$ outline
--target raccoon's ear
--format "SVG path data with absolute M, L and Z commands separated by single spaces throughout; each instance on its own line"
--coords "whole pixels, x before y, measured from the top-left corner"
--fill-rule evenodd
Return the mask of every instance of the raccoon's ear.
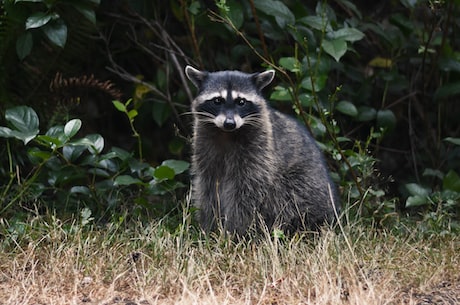
M 208 72 L 198 70 L 189 65 L 187 65 L 185 69 L 185 73 L 189 80 L 199 89 L 204 79 L 207 77 L 208 73 Z
M 267 71 L 255 74 L 253 77 L 254 77 L 255 83 L 258 89 L 261 90 L 265 87 L 271 83 L 274 78 L 275 74 L 275 71 L 273 70 L 267 70 Z

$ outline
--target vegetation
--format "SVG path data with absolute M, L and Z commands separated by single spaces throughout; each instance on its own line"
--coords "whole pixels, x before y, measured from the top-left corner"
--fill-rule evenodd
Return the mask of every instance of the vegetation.
M 440 292 L 435 296 L 459 302 L 458 258 L 460 222 L 460 135 L 459 131 L 460 59 L 459 47 L 460 3 L 456 0 L 403 0 L 378 2 L 339 0 L 332 1 L 224 0 L 127 1 L 3 0 L 0 5 L 0 294 L 7 303 L 56 303 L 77 302 L 214 303 L 363 303 L 416 304 L 426 289 Z M 265 237 L 236 242 L 219 235 L 206 238 L 194 227 L 188 195 L 188 169 L 190 130 L 189 106 L 194 91 L 182 73 L 186 64 L 209 70 L 236 69 L 255 72 L 268 68 L 277 70 L 277 79 L 267 93 L 274 107 L 296 116 L 309 127 L 327 156 L 336 183 L 340 187 L 344 209 L 340 227 L 327 229 L 319 236 L 307 233 L 286 238 L 281 232 L 267 232 Z M 443 283 L 449 286 L 447 295 L 441 294 Z
M 1 274 L 0 295 L 6 304 L 237 304 L 423 304 L 456 304 L 460 299 L 460 281 L 457 270 L 460 262 L 459 237 L 420 239 L 416 231 L 403 237 L 388 233 L 371 231 L 355 225 L 337 234 L 330 230 L 323 231 L 321 236 L 299 235 L 291 239 L 266 237 L 233 242 L 222 236 L 201 237 L 185 223 L 175 232 L 167 231 L 161 222 L 126 224 L 113 222 L 103 228 L 97 228 L 91 216 L 83 212 L 81 217 L 73 222 L 62 223 L 53 216 L 45 219 L 36 218 L 29 222 L 9 227 L 8 243 L 3 243 L 0 253 L 0 266 Z

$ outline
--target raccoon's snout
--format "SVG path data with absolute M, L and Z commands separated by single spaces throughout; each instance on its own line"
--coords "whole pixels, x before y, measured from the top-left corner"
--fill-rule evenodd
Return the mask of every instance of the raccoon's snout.
M 228 131 L 230 131 L 236 128 L 236 123 L 233 117 L 227 117 L 224 122 L 223 124 L 223 128 Z
M 216 126 L 221 129 L 225 131 L 230 132 L 235 130 L 239 128 L 243 125 L 243 119 L 237 114 L 232 114 L 221 114 L 216 117 L 214 121 Z

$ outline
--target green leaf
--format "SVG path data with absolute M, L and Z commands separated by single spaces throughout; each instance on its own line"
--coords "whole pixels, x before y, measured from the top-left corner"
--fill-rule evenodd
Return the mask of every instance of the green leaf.
M 435 91 L 434 95 L 434 99 L 441 99 L 460 94 L 460 82 L 456 82 L 448 83 L 440 87 Z
M 134 109 L 131 110 L 127 113 L 128 117 L 131 121 L 138 115 L 138 111 Z
M 13 108 L 7 109 L 5 113 L 5 118 L 11 125 L 14 129 L 3 127 L 0 130 L 0 136 L 5 137 L 13 137 L 23 141 L 25 145 L 26 144 L 36 137 L 39 131 L 39 121 L 38 117 L 36 113 L 32 108 L 25 106 L 18 106 Z
M 316 16 L 308 16 L 299 19 L 299 22 L 303 23 L 312 28 L 323 32 L 323 28 L 326 32 L 328 32 L 332 31 L 332 27 L 326 17 Z
M 117 100 L 115 100 L 111 102 L 113 103 L 113 104 L 118 111 L 123 112 L 127 112 L 127 108 L 126 108 L 125 104 L 124 104 Z
M 433 169 L 429 168 L 426 168 L 423 173 L 422 175 L 424 176 L 435 177 L 440 178 L 438 179 L 443 179 L 444 175 L 440 170 Z
M 22 60 L 29 55 L 32 49 L 33 45 L 33 40 L 32 35 L 30 32 L 26 32 L 22 34 L 21 34 L 17 40 L 16 43 L 16 52 L 20 60 Z
M 460 138 L 446 137 L 448 138 L 444 138 L 443 140 L 451 143 L 456 145 L 460 145 Z
M 43 151 L 37 148 L 38 147 L 33 147 L 32 149 L 28 150 L 28 156 L 31 161 L 37 163 L 37 164 L 44 161 L 49 159 L 53 156 L 51 152 L 47 151 Z
M 283 57 L 279 59 L 279 65 L 291 72 L 299 72 L 300 70 L 300 62 L 294 57 Z
M 38 133 L 39 124 L 39 120 L 37 115 L 35 111 L 31 108 L 27 106 L 18 106 L 13 108 L 7 109 L 5 115 L 5 119 L 10 123 L 18 130 L 22 132 Z
M 90 189 L 86 186 L 75 186 L 70 189 L 70 193 L 83 194 L 90 195 L 91 193 Z
M 107 154 L 107 158 L 112 157 L 116 157 L 123 161 L 125 161 L 132 157 L 132 154 L 128 152 L 127 151 L 117 147 L 112 147 L 110 152 Z
M 439 61 L 439 68 L 444 71 L 449 71 L 460 72 L 460 60 L 457 60 L 453 58 L 444 58 Z
M 200 2 L 198 1 L 193 1 L 190 5 L 188 9 L 191 14 L 196 15 L 198 14 L 201 7 Z
M 59 138 L 46 135 L 38 135 L 37 137 L 37 141 L 43 145 L 48 147 L 52 149 L 62 147 L 64 143 L 65 140 L 59 139 Z
M 114 185 L 117 186 L 125 185 L 142 184 L 142 181 L 138 179 L 128 175 L 121 175 L 117 177 L 116 177 L 114 181 Z
M 228 17 L 236 28 L 239 29 L 243 25 L 244 19 L 244 14 L 242 5 L 239 1 L 231 0 L 230 0 L 226 2 L 226 3 L 230 11 L 226 12 L 220 12 L 222 13 Z
M 104 147 L 104 139 L 101 135 L 97 134 L 92 134 L 85 137 L 91 141 L 91 145 L 89 151 L 93 154 L 97 154 L 101 153 Z
M 322 47 L 325 52 L 331 56 L 338 62 L 339 62 L 340 58 L 346 53 L 347 49 L 347 44 L 345 40 L 343 39 L 337 39 L 330 41 L 325 39 L 322 43 Z
M 69 145 L 82 146 L 83 146 L 87 147 L 91 154 L 95 155 L 101 153 L 104 147 L 104 139 L 101 135 L 97 134 L 90 134 L 85 137 L 69 143 Z
M 423 197 L 428 197 L 431 191 L 429 188 L 426 188 L 416 183 L 407 183 L 409 184 L 405 184 L 405 186 L 406 190 L 411 194 L 409 195 Z
M 426 205 L 430 202 L 429 201 L 427 197 L 415 196 L 409 196 L 406 201 L 405 207 L 408 208 L 412 207 L 416 207 Z
M 25 29 L 32 29 L 41 27 L 47 24 L 53 17 L 53 15 L 45 12 L 37 12 L 28 17 L 25 24 Z
M 78 3 L 74 3 L 73 6 L 74 7 L 88 20 L 93 24 L 96 24 L 96 15 L 94 10 L 90 7 L 86 5 Z
M 7 138 L 11 138 L 15 137 L 15 134 L 12 129 L 5 127 L 0 126 L 0 137 Z
M 280 1 L 270 0 L 254 0 L 254 4 L 257 9 L 270 16 L 274 17 L 279 27 L 283 29 L 287 27 L 287 25 L 293 25 L 295 22 L 295 16 L 284 3 Z
M 291 101 L 292 99 L 292 97 L 288 89 L 281 86 L 276 86 L 273 91 L 270 97 L 271 100 L 284 101 Z
M 167 103 L 165 101 L 164 103 L 160 102 L 157 102 L 153 104 L 152 111 L 152 115 L 155 122 L 161 127 L 167 120 L 170 117 L 171 113 L 171 109 Z
M 173 179 L 175 175 L 175 171 L 170 167 L 165 165 L 162 165 L 155 168 L 154 175 L 155 179 L 159 181 L 159 182 L 167 180 L 171 180 Z
M 385 110 L 381 110 L 377 111 L 376 120 L 377 126 L 386 128 L 390 130 L 393 130 L 396 125 L 396 118 L 394 114 L 391 110 L 387 109 L 383 109 Z
M 65 159 L 72 162 L 78 159 L 83 153 L 87 148 L 83 146 L 79 146 L 67 145 L 63 147 L 62 152 Z
M 67 38 L 67 27 L 65 23 L 60 19 L 59 19 L 54 22 L 52 22 L 43 27 L 43 30 L 46 35 L 51 42 L 55 45 L 61 48 L 64 48 Z
M 82 123 L 80 119 L 73 119 L 66 123 L 66 124 L 64 127 L 64 134 L 69 138 L 71 138 L 80 130 Z
M 352 117 L 356 117 L 358 115 L 358 111 L 355 105 L 348 101 L 341 101 L 335 106 L 336 110 L 344 114 Z
M 181 160 L 166 160 L 162 162 L 162 165 L 168 166 L 170 168 L 174 170 L 175 175 L 177 175 L 184 172 L 188 169 L 190 165 L 189 162 L 188 162 Z
M 453 170 L 450 170 L 445 176 L 443 180 L 443 189 L 446 190 L 446 189 L 449 190 L 457 192 L 460 192 L 460 178 L 458 174 Z
M 313 86 L 315 92 L 319 92 L 320 91 L 325 87 L 327 79 L 327 74 L 322 74 L 320 75 L 314 79 L 309 76 L 305 77 L 301 82 L 301 87 L 310 91 L 313 91 Z
M 336 31 L 332 32 L 328 34 L 328 37 L 332 39 L 344 39 L 342 40 L 353 42 L 361 40 L 366 35 L 357 29 L 353 28 L 343 28 Z
M 375 119 L 377 111 L 373 108 L 367 106 L 363 106 L 358 108 L 358 115 L 356 118 L 357 121 L 362 121 L 360 122 L 369 121 Z

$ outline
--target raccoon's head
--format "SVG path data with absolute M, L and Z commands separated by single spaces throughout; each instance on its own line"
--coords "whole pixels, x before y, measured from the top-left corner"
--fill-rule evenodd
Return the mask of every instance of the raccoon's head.
M 226 71 L 212 72 L 200 71 L 190 66 L 186 66 L 185 72 L 190 81 L 198 88 L 198 94 L 192 104 L 192 111 L 197 119 L 205 123 L 212 123 L 217 127 L 225 131 L 234 131 L 240 128 L 246 124 L 255 124 L 262 111 L 266 108 L 266 102 L 261 93 L 262 89 L 272 82 L 275 74 L 274 69 L 259 73 L 249 74 L 237 71 Z

